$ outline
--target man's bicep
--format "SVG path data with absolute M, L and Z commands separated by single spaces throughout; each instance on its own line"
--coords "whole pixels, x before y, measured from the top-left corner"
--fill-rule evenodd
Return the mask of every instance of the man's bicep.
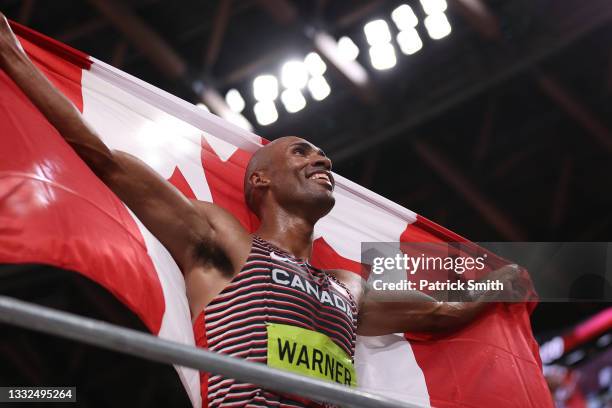
M 146 164 L 137 158 L 125 152 L 113 151 L 113 157 L 115 164 L 115 168 L 104 181 L 111 189 L 130 209 L 156 238 L 163 244 L 173 257 L 181 269 L 185 268 L 189 260 L 193 246 L 196 242 L 205 240 L 210 233 L 210 223 L 183 194 Z

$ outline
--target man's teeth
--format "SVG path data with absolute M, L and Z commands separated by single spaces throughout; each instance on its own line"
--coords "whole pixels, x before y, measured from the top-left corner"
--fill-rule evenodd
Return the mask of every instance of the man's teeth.
M 325 174 L 318 173 L 311 176 L 310 179 L 323 179 L 329 182 L 331 182 L 330 181 L 329 177 Z

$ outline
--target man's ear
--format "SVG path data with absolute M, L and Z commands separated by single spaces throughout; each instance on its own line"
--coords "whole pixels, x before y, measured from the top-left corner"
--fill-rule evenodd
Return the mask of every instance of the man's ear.
M 250 179 L 251 185 L 255 188 L 264 188 L 269 186 L 270 184 L 270 179 L 261 171 L 256 171 L 251 174 Z

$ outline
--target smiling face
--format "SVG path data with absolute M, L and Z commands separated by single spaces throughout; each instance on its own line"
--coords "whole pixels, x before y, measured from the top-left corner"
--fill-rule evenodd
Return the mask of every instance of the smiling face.
M 335 184 L 331 170 L 331 160 L 325 156 L 322 150 L 305 140 L 297 137 L 290 136 L 278 139 L 267 145 L 256 152 L 248 165 L 245 181 L 245 193 L 250 207 L 255 213 L 260 214 L 260 205 L 271 205 L 275 203 L 292 213 L 299 214 L 315 221 L 327 214 L 332 208 L 335 201 L 333 194 Z

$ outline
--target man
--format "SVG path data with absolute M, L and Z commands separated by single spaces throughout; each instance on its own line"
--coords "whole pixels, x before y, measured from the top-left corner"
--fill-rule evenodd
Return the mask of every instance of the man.
M 320 271 L 309 264 L 314 226 L 334 205 L 334 183 L 330 161 L 321 150 L 305 140 L 295 137 L 281 138 L 260 149 L 253 156 L 245 173 L 244 188 L 247 205 L 260 219 L 261 225 L 254 235 L 249 234 L 231 214 L 212 204 L 187 199 L 170 184 L 137 158 L 123 152 L 109 150 L 67 99 L 48 82 L 22 51 L 5 18 L 0 13 L 0 66 L 23 91 L 91 169 L 137 216 L 167 249 L 184 275 L 191 314 L 194 319 L 204 312 L 207 347 L 215 351 L 353 386 L 356 380 L 352 363 L 356 334 L 377 335 L 408 331 L 450 330 L 470 321 L 485 309 L 484 296 L 470 303 L 441 303 L 422 293 L 411 291 L 402 294 L 403 298 L 389 302 L 370 296 L 362 279 L 349 271 Z M 308 406 L 309 402 L 292 396 L 266 391 L 255 385 L 238 383 L 232 379 L 212 376 L 207 383 L 209 405 L 233 404 L 255 406 Z M 498 271 L 498 278 L 509 280 L 515 269 L 507 268 Z

